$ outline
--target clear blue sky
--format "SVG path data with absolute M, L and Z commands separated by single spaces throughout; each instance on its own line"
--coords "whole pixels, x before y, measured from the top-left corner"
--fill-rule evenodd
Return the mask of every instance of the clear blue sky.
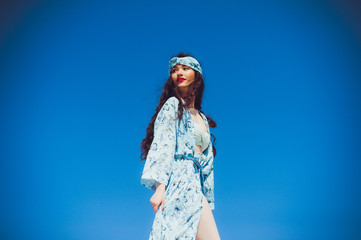
M 153 192 L 139 184 L 144 162 L 140 162 L 140 142 L 158 103 L 163 85 L 167 78 L 168 61 L 174 55 L 183 51 L 193 55 L 201 62 L 206 86 L 202 109 L 218 123 L 217 128 L 210 130 L 216 137 L 217 156 L 214 161 L 215 175 L 215 219 L 222 239 L 263 240 L 312 240 L 361 239 L 361 49 L 360 20 L 351 11 L 359 6 L 343 5 L 337 1 L 261 1 L 31 1 L 15 7 L 9 4 L 2 10 L 8 21 L 1 23 L 0 54 L 0 128 L 1 190 L 0 211 L 1 239 L 78 240 L 148 239 L 154 216 L 149 200 Z

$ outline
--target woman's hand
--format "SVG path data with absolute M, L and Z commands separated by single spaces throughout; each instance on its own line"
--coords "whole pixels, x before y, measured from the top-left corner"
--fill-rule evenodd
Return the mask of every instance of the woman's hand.
M 158 183 L 157 186 L 156 190 L 152 197 L 151 197 L 150 201 L 153 207 L 155 213 L 156 212 L 157 212 L 160 204 L 162 206 L 162 210 L 164 209 L 165 197 L 165 185 L 161 183 Z

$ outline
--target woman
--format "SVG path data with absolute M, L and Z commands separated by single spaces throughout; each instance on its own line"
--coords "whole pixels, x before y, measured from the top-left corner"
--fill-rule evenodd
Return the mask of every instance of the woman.
M 201 111 L 201 107 L 204 85 L 201 66 L 197 60 L 191 56 L 184 53 L 180 53 L 169 61 L 169 77 L 164 86 L 159 105 L 147 129 L 147 135 L 141 143 L 142 156 L 141 160 L 146 159 L 141 179 L 141 184 L 155 192 L 150 201 L 156 213 L 149 239 L 163 239 L 167 240 L 182 239 L 213 240 L 220 239 L 213 215 L 211 210 L 214 210 L 214 184 L 213 161 L 217 151 L 210 140 L 211 135 L 209 127 L 216 127 L 216 123 Z

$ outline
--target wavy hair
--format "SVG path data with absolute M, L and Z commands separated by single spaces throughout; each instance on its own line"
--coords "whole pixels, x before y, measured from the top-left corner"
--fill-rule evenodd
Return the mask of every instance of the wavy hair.
M 155 112 L 155 113 L 152 117 L 150 122 L 146 130 L 146 137 L 142 140 L 141 145 L 141 161 L 146 159 L 146 158 L 154 137 L 154 125 L 157 115 L 161 108 L 168 98 L 175 96 L 179 100 L 178 115 L 179 120 L 178 124 L 180 124 L 183 113 L 184 107 L 189 107 L 191 103 L 193 98 L 195 97 L 194 108 L 198 110 L 203 113 L 206 117 L 210 128 L 215 128 L 217 125 L 215 121 L 209 116 L 204 113 L 201 109 L 202 100 L 204 89 L 204 82 L 202 74 L 195 70 L 195 80 L 188 86 L 187 91 L 187 95 L 183 98 L 185 102 L 185 106 L 181 100 L 181 93 L 175 85 L 170 75 L 163 87 L 163 91 L 160 97 L 160 100 Z M 215 140 L 216 140 L 215 136 L 211 132 L 212 144 L 213 156 L 216 156 Z M 181 57 L 192 56 L 182 52 L 178 54 L 177 53 L 176 57 Z

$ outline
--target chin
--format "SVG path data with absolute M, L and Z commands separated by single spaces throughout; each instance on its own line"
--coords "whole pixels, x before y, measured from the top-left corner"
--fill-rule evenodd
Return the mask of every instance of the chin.
M 179 86 L 177 87 L 182 89 L 183 88 L 187 88 L 187 85 L 180 85 L 182 84 L 178 85 Z

